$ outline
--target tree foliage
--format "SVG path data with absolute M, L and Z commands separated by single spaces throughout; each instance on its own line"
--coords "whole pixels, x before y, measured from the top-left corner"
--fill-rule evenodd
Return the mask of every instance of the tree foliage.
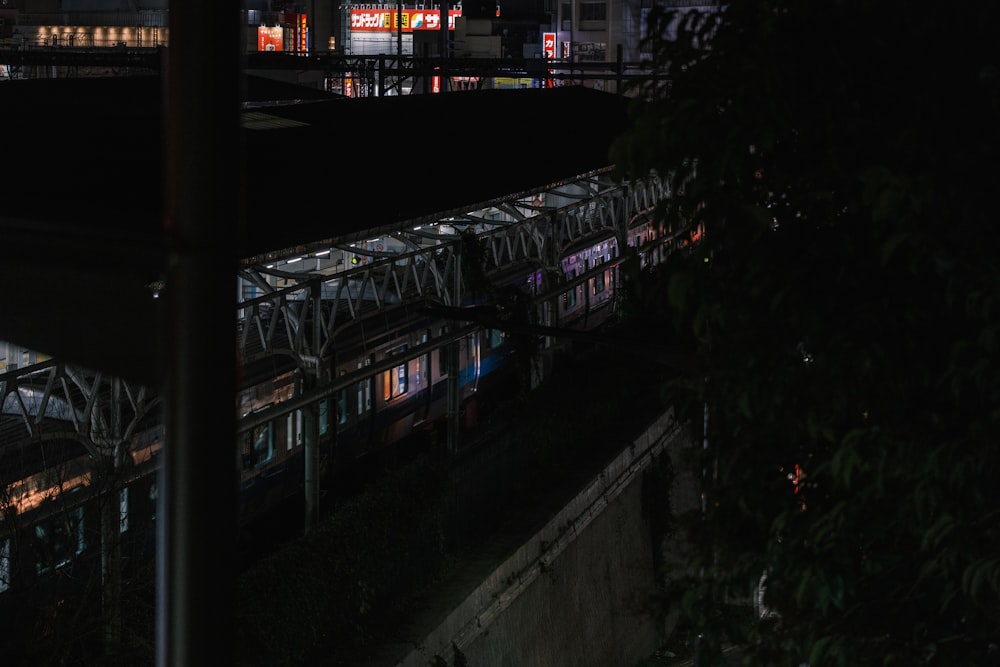
M 863 665 L 1000 665 L 1000 275 L 995 195 L 1000 191 L 1000 49 L 1000 9 L 993 3 L 960 3 L 924 10 L 898 0 L 793 2 L 747 0 L 712 12 L 656 13 L 650 21 L 650 35 L 676 27 L 677 38 L 649 41 L 658 71 L 668 83 L 652 80 L 632 90 L 634 128 L 614 145 L 613 156 L 624 177 L 656 171 L 672 185 L 661 212 L 673 221 L 705 226 L 704 240 L 693 254 L 674 259 L 646 311 L 657 309 L 675 340 L 690 340 L 694 369 L 670 387 L 671 400 L 697 414 L 708 405 L 708 509 L 691 524 L 701 559 L 674 599 L 694 628 L 705 635 L 707 657 L 725 640 L 744 644 L 755 664 Z M 748 626 L 724 613 L 723 601 L 747 597 L 765 571 L 768 617 Z

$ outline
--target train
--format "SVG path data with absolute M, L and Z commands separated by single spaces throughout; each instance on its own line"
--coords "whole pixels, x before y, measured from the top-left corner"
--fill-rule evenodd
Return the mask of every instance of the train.
M 530 360 L 519 356 L 519 338 L 510 322 L 499 323 L 496 307 L 507 308 L 507 318 L 529 326 L 539 320 L 531 304 L 538 301 L 555 301 L 557 322 L 565 329 L 595 329 L 611 314 L 622 258 L 612 235 L 568 253 L 561 261 L 563 279 L 555 297 L 541 293 L 546 281 L 540 268 L 495 278 L 494 291 L 483 306 L 474 299 L 460 308 L 448 309 L 428 304 L 422 309 L 412 303 L 378 312 L 376 327 L 361 319 L 343 328 L 327 381 L 326 397 L 315 402 L 321 470 L 347 479 L 360 462 L 390 451 L 400 443 L 424 437 L 441 443 L 446 439 L 449 383 L 455 373 L 453 415 L 462 431 L 471 431 L 494 404 L 530 381 Z M 303 449 L 307 416 L 299 408 L 260 422 L 241 434 L 241 520 L 248 521 L 270 507 L 303 494 Z M 303 385 L 300 373 L 292 361 L 268 359 L 261 370 L 246 369 L 238 401 L 243 419 L 293 401 Z
M 285 356 L 245 365 L 235 406 L 242 427 L 237 436 L 240 485 L 240 526 L 248 526 L 277 507 L 304 496 L 306 438 L 313 427 L 324 486 L 355 478 L 352 471 L 419 437 L 425 442 L 446 438 L 449 419 L 470 432 L 494 404 L 530 383 L 532 354 L 553 332 L 532 333 L 542 308 L 555 309 L 544 319 L 567 331 L 589 331 L 601 326 L 615 311 L 626 253 L 612 233 L 564 252 L 554 279 L 535 266 L 497 278 L 494 294 L 450 311 L 431 303 L 391 307 L 379 311 L 378 326 L 358 320 L 343 329 L 332 357 L 323 361 L 328 372 L 320 399 L 285 410 L 308 390 L 300 369 Z M 164 434 L 157 410 L 151 408 L 137 426 L 126 451 L 103 458 L 66 438 L 34 441 L 4 458 L 0 505 L 0 618 L 16 618 L 27 605 L 59 604 L 67 589 L 88 590 L 106 574 L 109 554 L 134 569 L 149 563 L 155 553 L 159 466 Z M 671 232 L 650 216 L 637 216 L 626 241 L 648 265 L 697 242 L 698 231 Z M 69 408 L 51 400 L 45 414 L 52 419 L 66 419 Z M 0 420 L 15 420 L 10 401 L 26 397 L 5 394 Z

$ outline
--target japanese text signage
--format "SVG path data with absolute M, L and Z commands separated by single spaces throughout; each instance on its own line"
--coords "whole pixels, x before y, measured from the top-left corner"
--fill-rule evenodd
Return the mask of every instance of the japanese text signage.
M 281 27 L 274 27 L 258 26 L 258 51 L 283 51 L 283 31 Z
M 543 57 L 546 59 L 556 59 L 556 33 L 552 32 L 543 33 L 542 47 Z
M 397 16 L 401 17 L 401 31 L 407 33 L 419 30 L 440 30 L 440 11 L 428 10 L 404 10 L 400 13 L 394 10 L 372 9 L 350 9 L 350 27 L 352 31 L 366 31 L 379 32 L 388 31 L 395 32 L 400 28 L 399 24 L 400 20 Z M 449 24 L 447 29 L 454 30 L 456 17 L 461 16 L 461 10 L 449 10 L 448 15 Z
M 305 54 L 308 50 L 308 43 L 307 14 L 298 14 L 298 29 L 297 33 L 298 43 L 298 51 Z

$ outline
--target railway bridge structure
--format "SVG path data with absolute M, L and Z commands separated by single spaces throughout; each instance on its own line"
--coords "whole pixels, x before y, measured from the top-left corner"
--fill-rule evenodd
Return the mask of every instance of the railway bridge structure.
M 199 225 L 235 215 L 187 180 L 206 176 L 169 160 L 219 165 L 221 144 L 185 143 L 187 154 L 170 156 L 170 110 L 159 75 L 117 79 L 17 81 L 0 85 L 0 99 L 26 126 L 11 142 L 20 167 L 19 199 L 6 201 L 0 215 L 8 250 L 1 268 L 4 284 L 24 286 L 0 294 L 7 364 L 0 374 L 0 448 L 18 453 L 28 472 L 4 469 L 7 495 L 26 506 L 43 500 L 38 443 L 68 441 L 80 444 L 85 454 L 69 466 L 65 481 L 84 484 L 93 469 L 151 460 L 161 445 L 170 457 L 172 437 L 233 435 L 225 418 L 217 428 L 203 421 L 227 401 L 241 381 L 226 378 L 229 354 L 243 379 L 289 363 L 306 377 L 304 392 L 264 410 L 234 416 L 237 435 L 266 420 L 311 407 L 359 378 L 328 374 L 342 328 L 356 322 L 374 326 L 394 311 L 417 317 L 431 307 L 458 309 L 468 300 L 464 271 L 471 237 L 483 254 L 479 260 L 492 276 L 530 265 L 543 277 L 531 287 L 541 333 L 553 334 L 560 325 L 551 304 L 561 293 L 609 267 L 590 266 L 568 281 L 554 281 L 561 256 L 609 235 L 652 261 L 670 250 L 674 236 L 629 238 L 629 229 L 667 194 L 658 178 L 626 183 L 617 180 L 607 155 L 611 140 L 627 126 L 626 98 L 573 86 L 546 90 L 482 91 L 377 99 L 280 99 L 263 84 L 240 110 L 239 158 L 228 158 L 239 222 L 192 233 L 217 253 L 192 274 L 176 269 L 190 260 L 173 238 L 180 205 L 200 208 Z M 223 508 L 200 524 L 183 511 L 160 538 L 179 544 L 178 561 L 228 538 L 217 530 L 228 503 L 226 484 L 190 495 L 190 487 L 215 482 L 212 464 L 192 479 L 179 472 L 201 464 L 205 449 L 174 444 L 181 451 L 164 490 L 183 504 Z M 179 600 L 188 600 L 206 580 L 195 576 L 169 584 Z M 164 441 L 133 439 L 167 413 Z M 181 656 L 200 645 L 188 635 L 165 648 Z M 320 493 L 307 456 L 307 508 Z M 212 407 L 173 414 L 171 404 L 201 402 Z M 464 328 L 483 327 L 481 319 L 453 314 Z M 173 308 L 181 290 L 202 304 Z M 229 283 L 227 309 L 217 295 L 217 282 Z M 112 507 L 106 523 L 116 525 Z

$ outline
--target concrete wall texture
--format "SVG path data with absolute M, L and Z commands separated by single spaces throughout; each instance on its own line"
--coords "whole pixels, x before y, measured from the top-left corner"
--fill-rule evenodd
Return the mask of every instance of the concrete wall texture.
M 408 667 L 432 666 L 439 655 L 451 666 L 460 652 L 469 667 L 631 667 L 654 653 L 670 633 L 669 623 L 652 607 L 653 597 L 661 589 L 651 529 L 643 510 L 643 471 L 661 456 L 674 457 L 682 448 L 691 446 L 689 435 L 668 412 L 658 418 L 546 524 L 503 562 L 399 664 Z M 681 504 L 694 502 L 689 479 L 683 486 Z

